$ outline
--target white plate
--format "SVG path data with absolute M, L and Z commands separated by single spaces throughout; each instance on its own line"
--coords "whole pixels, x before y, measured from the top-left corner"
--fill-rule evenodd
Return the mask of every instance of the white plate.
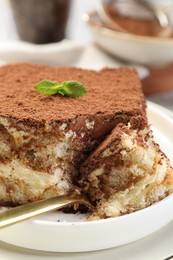
M 15 245 L 28 248 L 46 251 L 61 252 L 78 252 L 98 250 L 124 245 L 142 238 L 158 230 L 169 223 L 173 218 L 173 213 L 172 209 L 173 201 L 173 195 L 170 195 L 169 197 L 147 208 L 131 214 L 115 218 L 90 222 L 86 222 L 83 220 L 84 216 L 80 215 L 57 213 L 50 213 L 36 218 L 1 230 L 0 235 L 0 240 Z M 149 122 L 152 124 L 156 141 L 160 144 L 163 151 L 173 160 L 172 154 L 173 146 L 173 138 L 172 134 L 173 130 L 173 121 L 171 117 L 163 112 L 159 107 L 149 103 L 148 106 L 148 114 Z

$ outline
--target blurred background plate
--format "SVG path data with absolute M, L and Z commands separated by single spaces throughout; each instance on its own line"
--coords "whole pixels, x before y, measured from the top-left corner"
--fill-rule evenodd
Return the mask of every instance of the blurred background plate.
M 173 61 L 173 37 L 169 38 L 153 37 L 138 35 L 116 31 L 111 29 L 107 27 L 103 24 L 95 11 L 86 13 L 83 17 L 84 21 L 87 23 L 96 43 L 100 46 L 106 51 L 111 54 L 126 61 L 135 63 L 139 63 L 149 66 L 147 65 L 157 66 L 164 65 Z
M 101 50 L 95 46 L 91 44 L 87 44 L 69 40 L 66 39 L 60 42 L 55 43 L 43 44 L 39 44 L 39 45 L 22 41 L 12 41 L 5 43 L 0 43 L 0 64 L 2 65 L 8 63 L 24 62 L 28 62 L 42 64 L 46 64 L 54 66 L 73 66 L 88 69 L 100 70 L 104 67 L 118 67 L 123 66 L 131 68 L 135 68 L 138 72 L 140 79 L 144 79 L 149 74 L 149 70 L 145 67 L 141 65 L 137 64 L 127 64 L 122 61 L 113 59 L 115 58 L 109 56 Z

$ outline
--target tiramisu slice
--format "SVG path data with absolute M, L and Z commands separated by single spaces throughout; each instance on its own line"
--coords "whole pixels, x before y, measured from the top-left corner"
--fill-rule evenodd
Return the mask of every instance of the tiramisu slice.
M 102 218 L 113 217 L 133 212 L 146 207 L 164 198 L 173 191 L 173 170 L 167 157 L 160 151 L 159 147 L 153 140 L 152 132 L 149 127 L 139 120 L 138 124 L 134 123 L 133 119 L 126 125 L 118 124 L 113 131 L 91 155 L 83 164 L 81 168 L 81 183 L 83 190 L 96 205 L 97 208 L 93 215 L 89 218 L 90 220 Z
M 143 95 L 141 91 L 139 80 L 135 71 L 126 69 L 105 69 L 99 72 L 72 68 L 58 68 L 39 65 L 23 64 L 17 64 L 13 65 L 8 65 L 0 68 L 0 177 L 0 205 L 15 205 L 22 204 L 40 199 L 47 198 L 57 194 L 64 194 L 68 192 L 72 189 L 81 189 L 78 187 L 78 172 L 81 162 L 87 157 L 90 152 L 96 148 L 115 127 L 119 123 L 128 123 L 132 117 L 136 118 L 140 117 L 145 119 L 145 103 Z M 34 85 L 43 80 L 48 80 L 60 82 L 70 80 L 76 80 L 82 82 L 85 86 L 87 90 L 87 94 L 79 98 L 75 99 L 67 97 L 43 95 L 34 90 Z
M 57 195 L 65 194 L 72 190 L 77 190 L 85 193 L 96 206 L 96 211 L 89 219 L 112 217 L 132 212 L 150 205 L 168 195 L 173 189 L 173 171 L 167 158 L 159 149 L 158 145 L 153 141 L 152 133 L 147 122 L 145 110 L 145 100 L 140 87 L 140 82 L 135 71 L 127 69 L 104 69 L 100 71 L 85 70 L 74 68 L 58 68 L 39 65 L 24 64 L 6 65 L 0 68 L 0 191 L 0 205 L 8 205 L 12 206 L 22 204 Z M 88 93 L 78 98 L 63 97 L 58 95 L 45 95 L 36 91 L 34 87 L 37 83 L 44 80 L 53 82 L 78 81 L 85 85 Z

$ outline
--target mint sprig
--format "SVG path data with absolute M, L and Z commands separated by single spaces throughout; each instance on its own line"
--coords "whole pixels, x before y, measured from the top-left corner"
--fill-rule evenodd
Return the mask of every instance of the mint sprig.
M 66 96 L 74 98 L 78 98 L 86 93 L 87 93 L 87 91 L 83 84 L 77 81 L 65 81 L 61 83 L 59 83 L 56 81 L 43 80 L 33 87 L 37 90 L 37 91 L 43 94 L 54 95 L 58 94 L 64 96 Z

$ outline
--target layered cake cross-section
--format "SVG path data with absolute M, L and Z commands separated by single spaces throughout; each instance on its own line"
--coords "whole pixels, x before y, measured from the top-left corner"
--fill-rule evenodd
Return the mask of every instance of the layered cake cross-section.
M 100 71 L 86 70 L 75 68 L 50 67 L 42 65 L 24 64 L 5 65 L 0 68 L 0 191 L 0 205 L 14 206 L 58 195 L 65 194 L 72 190 L 85 193 L 96 206 L 96 211 L 90 219 L 110 217 L 128 213 L 150 205 L 163 198 L 171 192 L 173 187 L 173 171 L 168 160 L 155 143 L 148 125 L 145 109 L 145 101 L 137 74 L 134 70 L 124 68 L 114 69 L 106 68 Z M 83 82 L 88 93 L 77 99 L 55 95 L 43 95 L 35 90 L 34 85 L 43 80 L 49 80 L 59 82 L 73 80 Z
M 88 218 L 91 220 L 110 217 L 114 217 L 130 213 L 146 207 L 164 198 L 173 191 L 173 170 L 170 165 L 169 159 L 165 155 L 159 148 L 158 144 L 155 143 L 152 132 L 148 126 L 141 128 L 130 123 L 126 125 L 119 124 L 100 146 L 97 148 L 83 164 L 81 168 L 81 183 L 83 190 L 95 204 L 97 208 L 95 212 Z

